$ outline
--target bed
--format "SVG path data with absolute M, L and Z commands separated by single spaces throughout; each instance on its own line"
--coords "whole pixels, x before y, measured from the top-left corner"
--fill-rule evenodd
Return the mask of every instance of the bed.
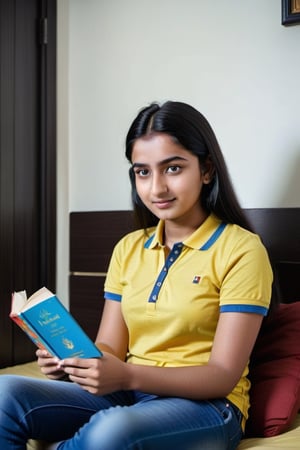
M 280 448 L 286 450 L 300 449 L 300 295 L 299 290 L 300 268 L 300 208 L 268 208 L 266 209 L 246 209 L 245 211 L 255 230 L 261 237 L 269 252 L 275 272 L 274 294 L 280 298 L 280 306 L 265 328 L 266 332 L 259 336 L 251 360 L 251 406 L 246 438 L 241 441 L 238 450 L 258 449 L 265 450 Z M 75 212 L 70 214 L 70 310 L 93 340 L 95 337 L 103 304 L 101 293 L 112 248 L 121 236 L 135 228 L 132 211 L 95 211 L 91 212 Z M 14 373 L 37 377 L 43 377 L 39 371 L 35 361 L 0 370 L 0 375 L 4 373 Z M 43 443 L 31 440 L 28 444 L 28 450 L 44 448 Z M 96 310 L 100 311 L 99 316 L 94 316 Z

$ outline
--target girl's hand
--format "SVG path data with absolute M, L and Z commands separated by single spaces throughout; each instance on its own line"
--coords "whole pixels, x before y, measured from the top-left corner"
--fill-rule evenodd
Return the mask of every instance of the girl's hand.
M 93 358 L 89 359 L 79 358 L 69 358 L 61 361 L 65 374 L 68 374 L 70 380 L 80 385 L 85 390 L 96 395 L 104 395 L 119 390 L 128 389 L 127 384 L 129 377 L 128 371 L 127 369 L 128 365 L 112 354 L 104 352 L 102 358 Z
M 65 373 L 61 366 L 61 361 L 56 357 L 55 357 L 46 351 L 47 350 L 38 349 L 36 352 L 38 366 L 39 366 L 42 373 L 50 379 L 57 380 L 61 379 L 67 375 Z

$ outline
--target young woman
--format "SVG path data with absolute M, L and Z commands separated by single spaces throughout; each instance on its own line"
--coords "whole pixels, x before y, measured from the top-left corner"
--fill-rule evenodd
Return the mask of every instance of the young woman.
M 124 237 L 114 249 L 105 285 L 106 302 L 96 342 L 105 355 L 100 359 L 67 359 L 61 362 L 41 350 L 36 351 L 41 371 L 53 381 L 28 379 L 11 376 L 0 376 L 0 448 L 24 449 L 28 438 L 59 442 L 50 447 L 65 450 L 179 449 L 183 450 L 202 449 L 208 450 L 235 449 L 243 435 L 249 404 L 248 361 L 263 319 L 268 310 L 271 296 L 272 273 L 267 254 L 258 236 L 253 233 L 236 199 L 215 134 L 204 116 L 188 104 L 167 101 L 164 105 L 152 104 L 140 111 L 127 134 L 126 155 L 130 163 L 133 205 L 141 229 Z M 59 381 L 68 377 L 70 384 Z

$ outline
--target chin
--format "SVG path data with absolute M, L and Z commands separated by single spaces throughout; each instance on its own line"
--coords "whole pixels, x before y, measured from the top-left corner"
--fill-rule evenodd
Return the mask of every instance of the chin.
M 165 212 L 162 211 L 158 213 L 154 213 L 159 219 L 164 220 L 168 220 L 170 221 L 178 219 L 178 216 L 169 212 L 165 211 Z

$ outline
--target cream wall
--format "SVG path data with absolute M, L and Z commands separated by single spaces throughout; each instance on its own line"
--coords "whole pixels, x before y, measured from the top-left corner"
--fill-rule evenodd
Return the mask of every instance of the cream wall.
M 281 26 L 281 0 L 215 0 L 127 0 L 58 0 L 58 55 L 58 85 L 65 102 L 59 102 L 58 171 L 59 198 L 58 225 L 58 267 L 57 288 L 67 299 L 68 239 L 65 222 L 69 211 L 123 209 L 130 208 L 129 185 L 127 175 L 128 166 L 124 156 L 124 139 L 129 125 L 139 108 L 153 100 L 162 101 L 168 99 L 186 101 L 201 110 L 215 129 L 241 202 L 244 207 L 300 206 L 300 136 L 299 115 L 300 93 L 300 59 L 299 54 L 300 26 L 286 27 Z

